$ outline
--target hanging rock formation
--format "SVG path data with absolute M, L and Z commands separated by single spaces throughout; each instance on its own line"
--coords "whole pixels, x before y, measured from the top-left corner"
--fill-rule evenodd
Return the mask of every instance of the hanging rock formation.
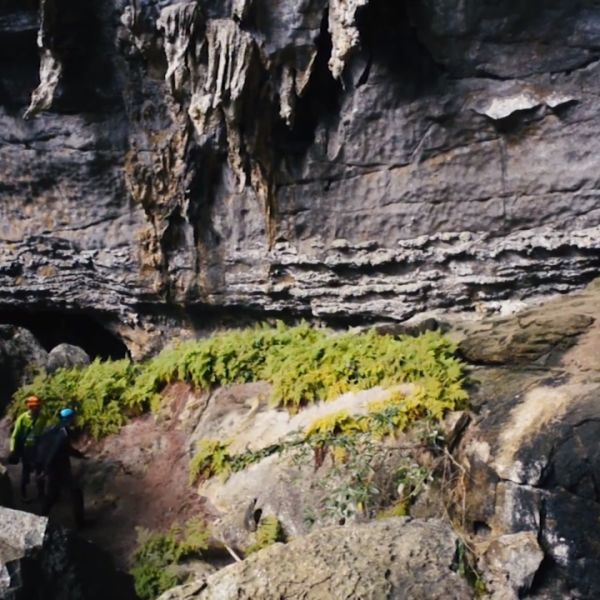
M 482 304 L 570 290 L 589 280 L 600 266 L 597 163 L 600 12 L 597 6 L 561 0 L 489 4 L 443 0 L 266 2 L 207 0 L 196 2 L 43 0 L 5 3 L 0 10 L 0 176 L 0 311 L 10 308 L 88 312 L 124 340 L 136 357 L 161 344 L 162 336 L 193 330 L 210 314 L 294 314 L 332 320 L 402 320 L 431 309 L 469 309 Z

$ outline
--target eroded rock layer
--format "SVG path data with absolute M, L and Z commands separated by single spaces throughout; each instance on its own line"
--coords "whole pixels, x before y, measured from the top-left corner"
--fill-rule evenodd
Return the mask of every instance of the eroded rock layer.
M 162 331 L 191 327 L 202 309 L 298 314 L 332 320 L 403 319 L 432 308 L 469 308 L 482 302 L 565 291 L 590 279 L 600 265 L 600 209 L 597 155 L 600 121 L 594 106 L 599 88 L 600 9 L 595 3 L 560 0 L 485 4 L 472 0 L 457 4 L 448 0 L 254 1 L 60 0 L 4 2 L 0 14 L 0 306 L 89 312 L 124 339 L 134 353 L 146 350 Z

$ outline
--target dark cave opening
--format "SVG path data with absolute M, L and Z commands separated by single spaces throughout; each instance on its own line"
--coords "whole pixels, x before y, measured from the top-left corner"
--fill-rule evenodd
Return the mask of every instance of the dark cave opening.
M 38 340 L 43 347 L 48 351 L 60 343 L 66 343 L 78 346 L 85 350 L 91 358 L 112 359 L 118 359 L 130 356 L 125 344 L 115 335 L 109 331 L 94 318 L 88 314 L 47 310 L 32 311 L 13 309 L 0 309 L 0 323 L 16 325 L 28 329 Z

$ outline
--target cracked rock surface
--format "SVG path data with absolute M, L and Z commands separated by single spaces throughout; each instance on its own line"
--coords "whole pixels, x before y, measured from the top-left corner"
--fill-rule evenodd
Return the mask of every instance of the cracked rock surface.
M 339 600 L 393 598 L 409 598 L 414 600 L 471 599 L 472 593 L 464 579 L 451 569 L 454 558 L 457 539 L 448 525 L 436 520 L 424 521 L 396 518 L 369 524 L 324 529 L 285 544 L 277 544 L 240 562 L 224 568 L 203 582 L 197 582 L 171 590 L 161 597 L 165 600 L 191 599 L 206 600 L 253 600 L 257 598 L 335 598 Z
M 0 312 L 18 307 L 90 313 L 126 342 L 134 356 L 153 350 L 163 335 L 196 329 L 207 311 L 310 316 L 332 321 L 401 320 L 431 309 L 468 309 L 483 303 L 568 291 L 590 280 L 600 267 L 600 214 L 598 173 L 600 8 L 593 2 L 503 0 L 498 3 L 440 0 L 271 1 L 41 0 L 5 1 L 0 10 Z
M 491 598 L 588 599 L 600 597 L 600 549 L 598 545 L 600 516 L 600 455 L 597 442 L 600 432 L 600 315 L 598 311 L 600 287 L 596 281 L 584 291 L 517 314 L 513 318 L 496 319 L 474 326 L 460 344 L 470 353 L 475 340 L 485 332 L 487 342 L 480 341 L 477 359 L 480 365 L 472 373 L 476 416 L 464 437 L 457 455 L 465 469 L 464 505 L 457 509 L 457 514 L 472 535 L 488 585 L 496 593 Z

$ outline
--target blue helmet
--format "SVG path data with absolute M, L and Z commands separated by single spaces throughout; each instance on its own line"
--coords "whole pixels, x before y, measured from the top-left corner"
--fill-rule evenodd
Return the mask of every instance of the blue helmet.
M 75 415 L 75 411 L 73 409 L 69 408 L 64 408 L 60 411 L 59 416 L 60 414 L 60 419 L 64 421 L 72 419 Z

